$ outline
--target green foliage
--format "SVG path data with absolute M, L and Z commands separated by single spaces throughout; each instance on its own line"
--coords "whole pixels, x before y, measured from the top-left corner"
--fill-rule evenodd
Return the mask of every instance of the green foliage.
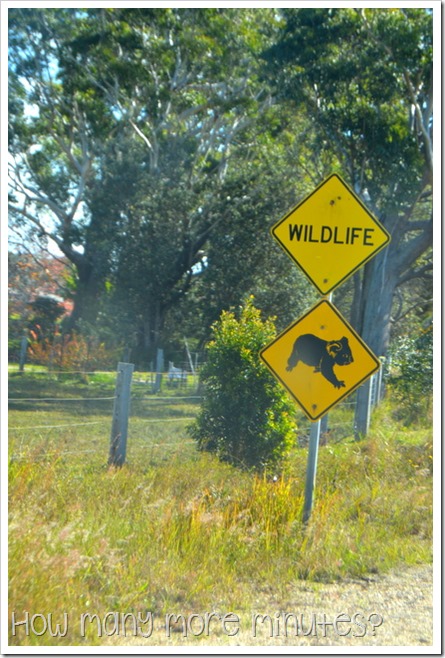
M 10 41 L 11 136 L 10 147 L 52 215 L 51 233 L 74 266 L 74 311 L 66 328 L 80 330 L 79 318 L 94 324 L 106 313 L 116 334 L 130 342 L 137 363 L 152 359 L 158 345 L 166 346 L 173 315 L 198 317 L 193 330 L 199 340 L 207 340 L 210 326 L 222 309 L 237 305 L 246 294 L 257 293 L 262 308 L 276 315 L 278 303 L 292 313 L 287 290 L 297 291 L 293 282 L 280 294 L 275 283 L 285 262 L 267 236 L 267 227 L 295 202 L 295 189 L 307 175 L 295 176 L 295 154 L 289 154 L 283 144 L 295 142 L 290 133 L 281 140 L 284 108 L 274 108 L 258 75 L 261 64 L 258 54 L 270 43 L 276 28 L 275 10 L 164 9 L 92 9 L 75 11 L 16 9 L 9 15 Z M 36 240 L 45 238 L 39 208 L 23 217 L 16 199 L 10 219 L 26 226 Z M 292 129 L 300 134 L 300 120 L 292 114 Z M 11 190 L 25 177 L 17 168 Z M 25 112 L 25 100 L 34 112 Z M 292 180 L 286 192 L 283 180 Z M 269 126 L 275 133 L 269 139 Z
M 337 158 L 337 169 L 390 232 L 392 239 L 387 248 L 353 277 L 353 293 L 350 321 L 366 342 L 379 355 L 387 353 L 395 295 L 405 294 L 409 300 L 405 305 L 413 307 L 407 287 L 401 290 L 400 284 L 408 281 L 423 278 L 428 285 L 427 300 L 431 297 L 431 282 L 428 278 L 429 264 L 421 267 L 419 259 L 432 245 L 431 201 L 433 118 L 432 87 L 432 12 L 424 9 L 308 8 L 301 9 L 287 8 L 281 11 L 284 23 L 276 41 L 263 53 L 265 68 L 279 98 L 293 106 L 296 114 L 307 112 L 319 137 L 314 149 L 320 159 L 327 153 Z
M 32 243 L 54 241 L 73 265 L 72 287 L 74 310 L 65 328 L 82 331 L 80 321 L 112 330 L 118 341 L 125 337 L 137 364 L 150 362 L 158 347 L 171 342 L 171 329 L 204 342 L 210 327 L 223 309 L 238 305 L 247 294 L 254 294 L 259 308 L 286 324 L 311 303 L 295 268 L 267 236 L 267 228 L 332 171 L 340 171 L 359 194 L 368 195 L 370 208 L 390 230 L 393 239 L 385 254 L 385 283 L 381 306 L 368 312 L 369 300 L 380 299 L 379 256 L 351 281 L 352 323 L 379 355 L 385 353 L 394 287 L 405 280 L 404 297 L 411 300 L 412 283 L 427 271 L 428 262 L 420 263 L 419 258 L 430 246 L 432 107 L 432 11 L 423 9 L 286 8 L 248 9 L 188 8 L 142 9 L 124 8 L 44 9 L 14 8 L 9 13 L 9 121 L 11 161 L 10 216 L 15 235 Z
M 406 424 L 423 419 L 431 405 L 433 389 L 433 333 L 431 327 L 415 338 L 405 336 L 398 339 L 393 348 L 391 358 L 392 375 L 390 376 L 389 383 L 400 406 L 399 413 Z
M 272 378 L 264 365 L 260 362 L 259 352 L 275 335 L 274 323 L 269 319 L 264 322 L 250 297 L 237 318 L 233 312 L 223 312 L 220 319 L 213 327 L 214 338 L 207 348 L 207 361 L 202 372 L 202 379 L 205 386 L 206 394 L 201 410 L 190 432 L 197 441 L 200 449 L 217 453 L 222 460 L 247 468 L 263 469 L 276 464 L 284 457 L 294 443 L 296 427 L 294 419 L 295 411 L 293 405 L 283 390 Z
M 50 296 L 40 296 L 30 304 L 32 311 L 32 315 L 29 321 L 29 327 L 31 334 L 39 340 L 49 339 L 53 334 L 61 317 L 65 312 L 65 310 L 58 300 Z
M 24 321 L 22 317 L 19 313 L 10 313 L 8 316 L 8 361 L 18 361 L 20 352 Z
M 264 55 L 277 83 L 279 93 L 290 99 L 300 107 L 310 107 L 324 137 L 323 146 L 336 151 L 344 169 L 355 186 L 365 182 L 371 198 L 387 210 L 388 202 L 413 203 L 422 173 L 423 157 L 410 115 L 413 99 L 409 91 L 410 85 L 421 93 L 420 105 L 428 104 L 427 96 L 431 81 L 432 66 L 431 51 L 432 15 L 423 10 L 389 10 L 325 9 L 284 9 L 286 25 L 276 43 Z M 393 187 L 394 181 L 398 182 L 395 198 Z

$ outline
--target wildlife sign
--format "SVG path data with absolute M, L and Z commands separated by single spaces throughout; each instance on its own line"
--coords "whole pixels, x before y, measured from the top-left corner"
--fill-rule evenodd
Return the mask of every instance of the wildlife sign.
M 271 233 L 280 245 L 303 271 L 323 296 L 328 294 L 386 246 L 391 236 L 349 187 L 337 174 L 332 174 L 283 218 L 271 228 Z
M 322 300 L 294 323 L 288 327 L 273 341 L 260 352 L 261 359 L 302 408 L 310 420 L 316 421 L 370 377 L 380 366 L 380 362 L 360 337 L 328 300 Z

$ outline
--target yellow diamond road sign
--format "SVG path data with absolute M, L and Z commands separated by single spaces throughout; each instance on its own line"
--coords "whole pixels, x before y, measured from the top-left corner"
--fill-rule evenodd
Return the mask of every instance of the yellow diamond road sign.
M 317 420 L 359 386 L 380 367 L 380 362 L 355 331 L 332 304 L 326 300 L 322 300 L 299 319 L 287 328 L 273 341 L 260 352 L 261 358 L 273 374 L 293 396 L 311 421 Z
M 272 227 L 271 232 L 280 245 L 305 273 L 322 294 L 326 295 L 374 256 L 390 241 L 390 235 L 343 180 L 338 175 L 332 174 L 282 219 Z

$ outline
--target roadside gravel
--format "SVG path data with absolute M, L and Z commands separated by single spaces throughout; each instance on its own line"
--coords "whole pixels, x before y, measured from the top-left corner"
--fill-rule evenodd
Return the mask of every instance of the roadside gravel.
M 269 603 L 269 610 L 287 610 L 303 614 L 307 631 L 311 619 L 316 618 L 316 635 L 276 638 L 275 643 L 280 645 L 317 646 L 425 646 L 433 644 L 433 570 L 431 565 L 407 568 L 382 576 L 330 584 L 301 583 L 296 587 L 288 601 L 280 602 L 272 598 Z M 338 635 L 333 626 L 324 626 L 323 620 L 331 621 L 343 614 L 342 619 L 351 618 L 351 623 L 342 622 L 337 625 L 337 629 L 342 635 Z
M 109 644 L 175 647 L 199 647 L 199 653 L 207 647 L 217 647 L 214 653 L 220 653 L 227 646 L 227 653 L 236 653 L 236 647 L 311 646 L 373 647 L 377 646 L 422 647 L 425 653 L 436 653 L 435 649 L 428 649 L 433 643 L 433 570 L 431 565 L 403 568 L 387 574 L 329 584 L 299 581 L 289 586 L 284 596 L 269 590 L 258 590 L 253 610 L 233 611 L 239 618 L 239 632 L 231 638 L 217 627 L 206 637 L 204 633 L 195 637 L 191 631 L 184 639 L 182 625 L 172 627 L 170 637 L 167 636 L 164 620 L 156 619 L 151 638 L 114 638 Z M 283 621 L 283 613 L 290 615 L 287 619 L 287 629 Z M 199 620 L 195 619 L 192 628 L 199 624 Z M 203 611 L 195 611 L 197 618 Z M 437 641 L 440 635 L 440 629 L 437 629 Z

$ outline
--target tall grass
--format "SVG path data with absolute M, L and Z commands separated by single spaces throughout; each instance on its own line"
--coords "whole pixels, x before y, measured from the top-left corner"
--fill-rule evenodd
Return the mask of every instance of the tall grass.
M 300 578 L 322 581 L 380 573 L 399 565 L 431 561 L 432 449 L 430 428 L 410 431 L 392 423 L 390 407 L 383 405 L 376 416 L 368 439 L 358 443 L 351 438 L 320 447 L 314 511 L 307 527 L 301 523 L 307 451 L 297 447 L 282 474 L 252 475 L 217 461 L 213 456 L 197 452 L 186 431 L 188 421 L 179 419 L 177 406 L 164 401 L 156 407 L 148 406 L 144 417 L 142 401 L 130 424 L 128 464 L 119 470 L 106 468 L 110 420 L 97 405 L 88 417 L 100 421 L 98 425 L 73 427 L 67 430 L 11 431 L 9 470 L 9 608 L 20 618 L 24 611 L 46 614 L 66 611 L 73 619 L 88 611 L 104 616 L 108 611 L 152 612 L 160 618 L 165 614 L 210 611 L 250 611 L 270 589 L 285 597 L 288 586 Z M 11 644 L 113 644 L 113 637 L 99 637 L 92 624 L 82 638 L 72 625 L 65 637 L 25 635 L 22 629 L 9 639 Z M 44 413 L 48 424 L 60 419 L 58 410 L 32 411 L 10 411 L 10 426 L 37 426 L 36 413 Z M 196 414 L 196 401 L 179 403 L 183 416 Z M 86 417 L 70 408 L 73 423 Z M 153 423 L 156 408 L 162 422 Z

